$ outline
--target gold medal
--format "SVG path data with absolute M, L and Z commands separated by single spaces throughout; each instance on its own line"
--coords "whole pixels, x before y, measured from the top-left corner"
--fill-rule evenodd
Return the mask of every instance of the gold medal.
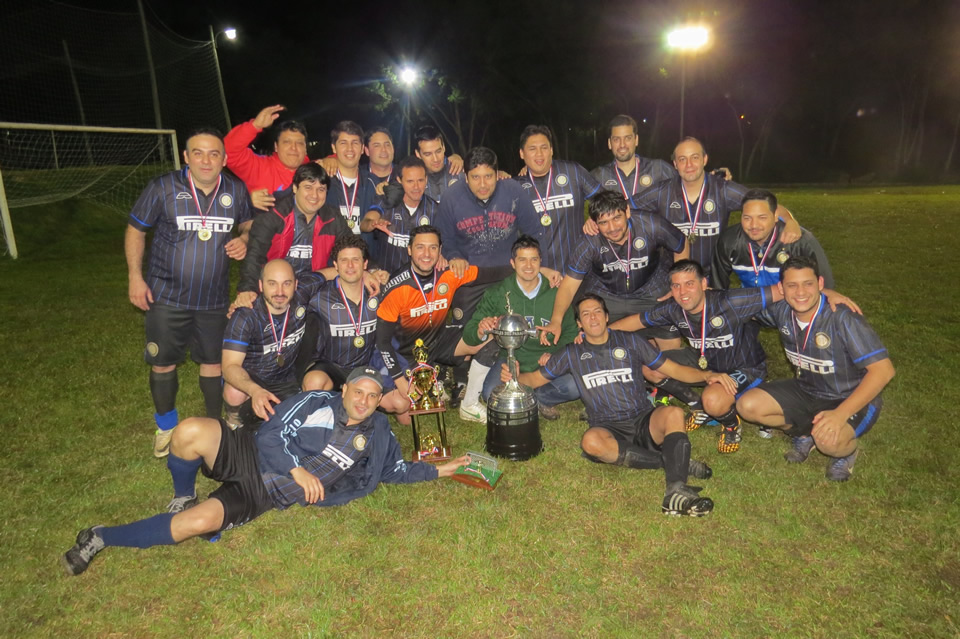
M 696 234 L 691 232 L 687 236 L 688 241 L 691 245 L 693 244 L 697 241 L 697 237 L 698 237 Z
M 277 366 L 282 368 L 283 367 L 285 363 L 285 359 L 283 355 L 279 353 L 276 359 Z
M 550 226 L 552 224 L 552 220 L 549 214 L 545 213 L 541 216 L 540 221 L 541 225 L 547 227 L 545 226 Z
M 202 241 L 206 241 L 210 240 L 212 236 L 212 232 L 208 229 L 202 227 L 198 232 L 198 238 Z
M 361 336 L 356 336 L 353 341 L 353 345 L 357 348 L 363 348 L 365 344 L 365 339 Z
M 348 219 L 347 222 L 348 227 L 352 230 L 355 226 L 355 221 L 352 219 Z
M 698 365 L 701 370 L 706 370 L 708 365 L 708 362 L 705 356 L 701 356 L 698 360 Z

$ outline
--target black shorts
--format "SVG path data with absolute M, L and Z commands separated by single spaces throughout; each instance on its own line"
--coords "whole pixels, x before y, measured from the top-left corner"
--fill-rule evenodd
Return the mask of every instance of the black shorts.
M 650 420 L 654 411 L 652 410 L 630 421 L 609 422 L 597 427 L 607 429 L 617 441 L 628 445 L 635 444 L 648 450 L 660 452 L 661 448 L 652 439 L 650 432 Z
M 609 315 L 609 324 L 622 318 L 643 313 L 654 308 L 659 303 L 654 299 L 645 297 L 635 298 L 623 298 L 601 295 L 605 301 Z M 671 326 L 646 327 L 636 333 L 648 339 L 674 339 L 682 337 L 675 327 Z
M 758 388 L 768 393 L 780 406 L 789 428 L 785 429 L 786 434 L 796 437 L 809 435 L 812 431 L 814 417 L 822 411 L 834 409 L 842 403 L 842 399 L 824 399 L 816 397 L 802 390 L 797 379 L 786 379 L 761 384 Z M 873 427 L 879 417 L 882 407 L 882 396 L 878 396 L 866 406 L 851 417 L 848 421 L 858 439 Z
M 184 361 L 188 345 L 192 360 L 199 364 L 220 364 L 222 356 L 222 343 L 227 320 L 225 308 L 205 311 L 188 310 L 154 303 L 147 312 L 145 321 L 146 343 L 144 358 L 147 363 L 154 366 L 167 366 L 179 364 Z
M 739 369 L 731 372 L 721 371 L 715 372 L 726 372 L 734 381 L 737 385 L 737 398 L 747 391 L 760 385 L 764 380 L 762 370 L 752 369 Z M 698 361 L 700 356 L 699 351 L 691 347 L 686 347 L 662 352 L 668 359 L 684 366 L 699 369 Z M 703 386 L 703 383 L 690 385 L 693 386 Z
M 323 360 L 319 360 L 312 363 L 305 372 L 305 374 L 313 371 L 320 371 L 326 373 L 333 383 L 333 390 L 339 391 L 346 382 L 347 377 L 351 371 L 335 363 Z M 377 369 L 382 375 L 384 382 L 383 394 L 385 394 L 396 387 L 395 382 L 389 374 L 378 350 L 374 349 L 369 365 L 370 366 Z
M 255 434 L 252 429 L 242 428 L 232 432 L 223 420 L 219 420 L 221 431 L 221 441 L 213 468 L 209 469 L 204 462 L 201 468 L 204 476 L 223 483 L 207 497 L 221 502 L 224 510 L 224 520 L 219 530 L 225 530 L 247 523 L 267 511 L 275 507 L 262 481 L 257 460 L 257 449 L 255 443 Z
M 277 396 L 282 401 L 292 396 L 301 392 L 301 386 L 297 381 L 293 375 L 285 379 L 276 381 L 266 381 L 248 371 L 249 376 L 253 382 Z

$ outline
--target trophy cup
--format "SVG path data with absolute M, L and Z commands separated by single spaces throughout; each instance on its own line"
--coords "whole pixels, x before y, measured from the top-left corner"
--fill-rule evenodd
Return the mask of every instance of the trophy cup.
M 510 305 L 509 293 L 506 293 L 506 314 L 500 320 L 496 329 L 484 333 L 494 335 L 499 345 L 507 351 L 507 366 L 514 376 L 509 382 L 496 386 L 487 403 L 487 435 L 485 444 L 487 451 L 496 456 L 516 461 L 522 461 L 532 458 L 542 451 L 543 445 L 539 429 L 539 417 L 537 403 L 532 389 L 519 383 L 517 379 L 518 369 L 515 352 L 528 337 L 536 337 L 536 330 L 530 327 L 523 317 L 514 313 Z
M 438 379 L 436 368 L 427 364 L 428 354 L 422 339 L 417 339 L 413 351 L 416 367 L 406 372 L 409 379 L 408 393 L 411 403 L 411 421 L 414 452 L 411 460 L 433 463 L 445 462 L 451 458 L 450 449 L 447 441 L 444 414 L 446 410 L 442 397 L 442 385 Z M 424 433 L 423 418 L 433 416 L 436 429 Z

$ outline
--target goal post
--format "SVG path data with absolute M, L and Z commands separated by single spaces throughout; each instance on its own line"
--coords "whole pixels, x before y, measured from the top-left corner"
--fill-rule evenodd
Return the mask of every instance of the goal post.
M 18 254 L 10 212 L 14 208 L 46 204 L 77 197 L 91 199 L 124 213 L 128 211 L 148 181 L 156 175 L 181 168 L 175 129 L 101 127 L 0 122 L 0 219 L 8 253 L 14 259 Z

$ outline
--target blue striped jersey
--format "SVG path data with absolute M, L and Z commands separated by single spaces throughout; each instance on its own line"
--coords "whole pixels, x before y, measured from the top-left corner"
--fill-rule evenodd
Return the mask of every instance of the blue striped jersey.
M 542 228 L 539 239 L 543 266 L 561 271 L 571 258 L 579 244 L 583 240 L 584 208 L 585 200 L 598 192 L 601 188 L 596 179 L 576 162 L 553 160 L 550 172 L 546 175 L 534 178 L 530 173 L 515 178 L 522 186 L 530 198 Z M 549 218 L 549 224 L 542 223 Z
M 591 272 L 599 287 L 598 294 L 620 298 L 637 297 L 637 294 L 658 297 L 668 286 L 667 270 L 672 262 L 661 259 L 660 248 L 675 254 L 683 248 L 684 238 L 682 233 L 659 216 L 645 213 L 633 213 L 628 221 L 630 230 L 629 241 L 617 247 L 601 235 L 583 237 L 566 270 L 567 274 L 581 281 Z M 630 273 L 628 286 L 626 273 L 628 268 Z
M 645 158 L 635 155 L 635 167 L 628 175 L 620 170 L 616 160 L 596 168 L 591 172 L 604 189 L 619 192 L 627 199 L 631 208 L 637 208 L 633 197 L 640 194 L 658 182 L 677 177 L 678 173 L 672 165 L 662 160 Z
M 381 267 L 392 275 L 403 266 L 408 265 L 410 261 L 407 249 L 409 245 L 410 232 L 414 227 L 425 224 L 433 224 L 438 204 L 430 198 L 424 196 L 415 211 L 411 212 L 407 206 L 402 202 L 394 208 L 385 209 L 382 213 L 382 218 L 390 222 L 389 234 L 383 232 L 378 229 L 374 231 L 375 240 L 377 244 L 378 261 Z
M 701 348 L 701 341 L 705 343 L 704 352 L 709 370 L 727 373 L 736 371 L 753 372 L 755 377 L 762 378 L 766 373 L 765 353 L 758 339 L 759 325 L 750 319 L 765 309 L 771 302 L 771 292 L 767 287 L 724 291 L 705 291 L 705 306 L 707 313 L 707 326 L 703 326 L 703 314 L 686 313 L 674 300 L 666 300 L 640 316 L 645 326 L 676 326 L 683 337 L 699 352 Z M 706 337 L 701 339 L 704 328 Z
M 665 356 L 646 340 L 632 333 L 610 330 L 608 342 L 600 345 L 591 344 L 585 340 L 582 344 L 571 343 L 552 355 L 546 365 L 540 368 L 541 374 L 551 381 L 568 373 L 572 375 L 580 391 L 581 398 L 586 408 L 590 426 L 602 426 L 607 422 L 632 420 L 652 410 L 644 385 L 642 365 L 655 370 L 662 366 Z
M 745 186 L 705 172 L 706 187 L 701 207 L 699 198 L 694 202 L 689 203 L 689 217 L 684 205 L 685 197 L 680 177 L 661 182 L 633 197 L 637 210 L 660 214 L 686 235 L 691 233 L 692 226 L 690 217 L 696 219 L 696 227 L 693 232 L 697 239 L 690 244 L 690 258 L 708 270 L 712 262 L 714 251 L 720 235 L 728 226 L 730 212 L 740 210 L 743 197 L 748 190 Z M 699 206 L 699 218 L 697 212 Z
M 318 317 L 319 328 L 316 347 L 316 355 L 322 360 L 334 363 L 347 370 L 360 366 L 368 365 L 376 348 L 375 334 L 377 322 L 377 310 L 381 301 L 379 297 L 371 297 L 365 292 L 362 306 L 348 299 L 349 311 L 337 286 L 338 277 L 319 288 L 309 301 L 309 311 Z M 354 340 L 359 336 L 363 337 L 364 345 L 358 348 Z M 358 320 L 360 324 L 359 333 L 357 327 Z
M 379 198 L 376 193 L 376 184 L 369 173 L 365 177 L 363 172 L 359 172 L 358 177 L 350 186 L 340 180 L 336 174 L 330 176 L 330 183 L 327 193 L 327 202 L 344 217 L 354 234 L 359 236 L 361 232 L 359 224 L 366 212 L 371 209 L 381 210 L 379 204 Z
M 793 311 L 784 300 L 771 305 L 769 312 L 779 333 L 787 358 L 799 372 L 798 378 L 801 389 L 816 397 L 827 399 L 844 399 L 850 395 L 865 375 L 867 365 L 890 357 L 888 352 L 866 319 L 844 306 L 839 306 L 836 312 L 831 310 L 825 296 L 821 296 L 821 310 L 809 328 L 809 334 L 794 321 Z
M 252 219 L 248 192 L 241 181 L 224 172 L 217 191 L 209 196 L 196 189 L 200 203 L 195 202 L 187 176 L 188 166 L 180 170 L 154 178 L 143 191 L 129 214 L 128 224 L 141 232 L 154 230 L 145 278 L 156 303 L 191 310 L 209 310 L 225 308 L 229 305 L 229 259 L 224 247 L 233 237 L 233 228 Z M 212 234 L 208 241 L 200 240 L 200 232 L 205 229 Z

